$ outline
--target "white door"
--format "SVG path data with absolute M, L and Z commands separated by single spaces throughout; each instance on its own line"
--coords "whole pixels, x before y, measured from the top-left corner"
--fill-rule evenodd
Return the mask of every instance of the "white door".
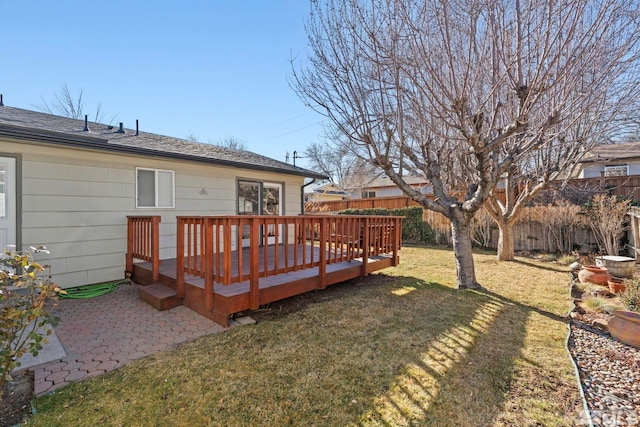
M 16 245 L 16 220 L 17 216 L 16 207 L 16 159 L 12 158 L 0 157 L 0 252 L 8 245 Z

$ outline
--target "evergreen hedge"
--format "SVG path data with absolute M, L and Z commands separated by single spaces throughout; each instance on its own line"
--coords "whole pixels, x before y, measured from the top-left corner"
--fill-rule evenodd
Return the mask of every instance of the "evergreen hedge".
M 347 215 L 360 215 L 383 216 L 400 216 L 404 217 L 402 224 L 402 239 L 403 243 L 423 244 L 436 244 L 435 234 L 431 226 L 422 220 L 422 208 L 417 206 L 410 207 L 393 209 L 376 208 L 370 209 L 348 209 L 337 212 L 338 214 Z

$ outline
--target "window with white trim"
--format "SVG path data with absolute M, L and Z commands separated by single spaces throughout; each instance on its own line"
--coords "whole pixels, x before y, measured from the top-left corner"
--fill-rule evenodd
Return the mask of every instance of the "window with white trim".
M 375 198 L 376 196 L 376 192 L 374 191 L 362 191 L 361 196 L 361 198 L 365 199 L 366 198 Z
M 627 176 L 628 174 L 628 165 L 616 165 L 612 166 L 605 166 L 605 176 L 609 177 L 616 176 Z
M 136 168 L 136 193 L 137 197 L 136 204 L 136 208 L 174 208 L 175 198 L 175 189 L 174 172 L 170 170 L 151 169 L 143 168 Z

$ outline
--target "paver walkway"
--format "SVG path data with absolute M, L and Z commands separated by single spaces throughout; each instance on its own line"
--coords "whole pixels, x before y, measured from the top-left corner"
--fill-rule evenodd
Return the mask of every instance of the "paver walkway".
M 55 331 L 67 354 L 64 358 L 34 368 L 35 394 L 39 395 L 52 391 L 76 381 L 99 375 L 117 368 L 131 361 L 169 348 L 177 344 L 192 340 L 204 335 L 225 330 L 221 326 L 183 306 L 160 312 L 140 299 L 137 292 L 140 285 L 123 284 L 115 291 L 102 296 L 86 299 L 61 299 L 55 313 L 61 319 Z

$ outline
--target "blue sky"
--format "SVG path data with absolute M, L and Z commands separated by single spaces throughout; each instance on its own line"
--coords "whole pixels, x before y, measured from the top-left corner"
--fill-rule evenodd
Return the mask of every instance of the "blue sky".
M 0 0 L 2 20 L 2 58 L 0 70 L 0 89 L 6 105 L 33 110 L 44 99 L 51 101 L 65 82 L 74 94 L 83 89 L 85 110 L 91 116 L 100 102 L 108 122 L 115 114 L 114 124 L 123 121 L 126 127 L 135 127 L 135 120 L 139 118 L 141 130 L 183 138 L 192 133 L 205 143 L 232 136 L 246 141 L 251 151 L 282 160 L 296 149 L 299 155 L 313 142 L 321 141 L 323 117 L 304 106 L 288 84 L 291 73 L 290 58 L 304 59 L 306 52 L 304 24 L 311 6 L 307 0 L 301 0 L 121 1 L 98 2 L 72 1 Z M 306 166 L 302 158 L 296 164 Z

